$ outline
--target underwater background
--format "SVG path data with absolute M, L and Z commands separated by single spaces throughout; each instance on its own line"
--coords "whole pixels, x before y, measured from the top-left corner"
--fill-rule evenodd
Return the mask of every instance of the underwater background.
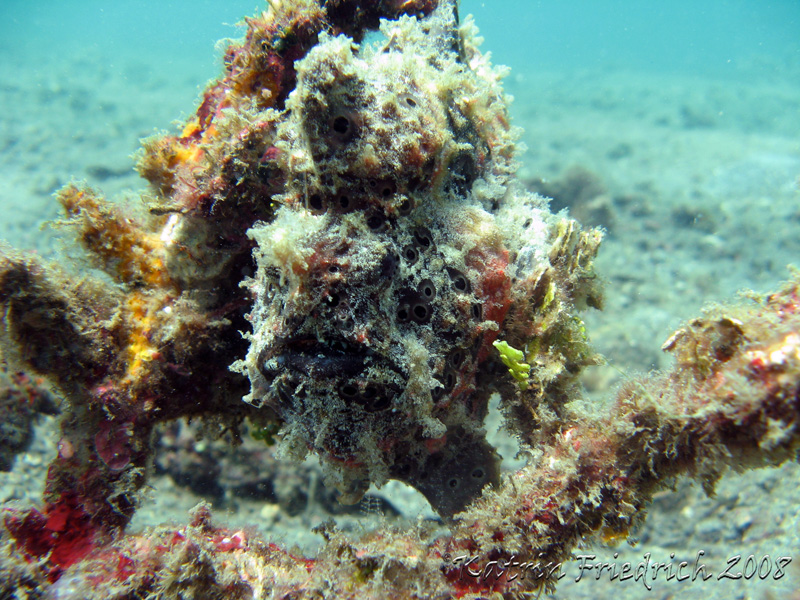
M 800 3 L 793 1 L 557 2 L 488 0 L 461 2 L 461 17 L 473 13 L 495 63 L 510 66 L 505 90 L 515 98 L 511 112 L 526 147 L 519 155 L 520 175 L 530 189 L 554 198 L 553 209 L 566 209 L 587 225 L 603 226 L 607 233 L 596 267 L 606 281 L 607 309 L 586 316 L 588 332 L 609 363 L 591 370 L 585 381 L 592 396 L 602 400 L 629 373 L 667 367 L 669 359 L 659 348 L 669 334 L 709 302 L 730 299 L 742 288 L 768 293 L 789 275 L 786 265 L 800 263 Z M 121 202 L 138 202 L 133 191 L 144 189 L 130 158 L 142 139 L 192 113 L 204 84 L 220 72 L 218 40 L 242 34 L 235 23 L 265 6 L 253 1 L 118 2 L 2 0 L 0 22 L 0 240 L 62 262 L 82 252 L 59 239 L 59 229 L 41 224 L 61 217 L 51 194 L 71 180 L 85 180 Z M 655 597 L 764 598 L 800 592 L 800 467 L 790 463 L 780 468 L 726 476 L 711 499 L 696 485 L 678 481 L 676 492 L 659 495 L 636 546 L 591 549 L 606 560 L 639 560 L 649 551 L 655 560 L 694 560 L 700 549 L 717 573 L 731 556 L 793 556 L 790 570 L 781 581 L 654 582 Z M 272 538 L 311 549 L 320 541 L 309 530 L 340 509 L 319 488 L 313 465 L 278 465 L 271 456 L 252 468 L 272 485 L 270 494 L 257 487 L 235 494 L 208 474 L 211 460 L 224 461 L 225 448 L 196 442 L 183 430 L 164 432 L 164 446 L 150 499 L 137 516 L 133 526 L 183 520 L 204 489 L 233 522 L 250 523 Z M 46 466 L 55 446 L 56 418 L 42 418 L 31 450 L 18 456 L 13 471 L 0 474 L 0 501 L 39 498 Z M 351 514 L 336 516 L 342 527 L 358 529 L 381 521 L 432 515 L 414 493 L 392 483 Z M 559 598 L 654 597 L 640 584 L 587 580 L 575 583 L 567 576 L 554 596 Z M 507 458 L 513 458 L 513 441 L 498 439 Z

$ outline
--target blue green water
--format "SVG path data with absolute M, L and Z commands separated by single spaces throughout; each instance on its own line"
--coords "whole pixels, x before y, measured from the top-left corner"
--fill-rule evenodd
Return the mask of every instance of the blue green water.
M 497 62 L 519 69 L 601 68 L 623 67 L 648 71 L 671 71 L 718 76 L 737 76 L 751 71 L 755 61 L 766 60 L 797 66 L 800 61 L 800 3 L 795 0 L 764 2 L 749 0 L 673 0 L 666 2 L 641 2 L 633 0 L 572 0 L 568 1 L 492 0 L 463 0 L 461 14 L 474 14 Z M 70 47 L 91 45 L 103 50 L 110 59 L 132 53 L 161 54 L 167 64 L 174 53 L 208 62 L 214 41 L 236 33 L 229 25 L 238 22 L 243 15 L 256 13 L 264 4 L 253 0 L 160 2 L 152 0 L 105 1 L 3 0 L 0 36 L 4 45 L 26 40 L 45 54 L 62 52 Z
M 487 1 L 473 0 L 462 2 L 464 12 L 474 13 L 498 62 L 522 69 L 568 69 L 623 68 L 654 72 L 674 72 L 697 75 L 739 77 L 751 71 L 756 61 L 769 59 L 777 64 L 800 64 L 800 3 L 795 0 L 760 2 L 749 0 L 670 0 L 661 2 L 628 0 L 510 1 Z

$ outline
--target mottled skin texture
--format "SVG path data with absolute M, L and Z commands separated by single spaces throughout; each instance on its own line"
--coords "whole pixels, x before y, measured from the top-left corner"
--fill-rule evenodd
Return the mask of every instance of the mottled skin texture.
M 381 48 L 358 54 L 347 38 L 324 39 L 298 66 L 298 82 L 276 127 L 274 164 L 288 188 L 273 223 L 255 228 L 260 269 L 252 288 L 256 301 L 250 375 L 254 385 L 251 401 L 269 405 L 287 422 L 288 436 L 301 455 L 307 447 L 320 454 L 345 501 L 356 501 L 372 481 L 381 483 L 388 477 L 404 480 L 422 491 L 440 513 L 449 515 L 463 508 L 486 484 L 498 482 L 498 456 L 485 441 L 482 427 L 491 387 L 486 385 L 497 365 L 489 353 L 509 304 L 508 253 L 492 216 L 471 194 L 472 182 L 505 165 L 503 157 L 493 158 L 478 129 L 498 135 L 482 122 L 504 106 L 468 115 L 455 88 L 476 89 L 479 79 L 463 65 L 458 47 L 436 38 L 410 56 L 396 38 L 411 35 L 413 24 L 409 19 Z M 455 15 L 442 11 L 431 19 L 441 27 L 455 27 Z M 444 71 L 451 77 L 437 82 Z

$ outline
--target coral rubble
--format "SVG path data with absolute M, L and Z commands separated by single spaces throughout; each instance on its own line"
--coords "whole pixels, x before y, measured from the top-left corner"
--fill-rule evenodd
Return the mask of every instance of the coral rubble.
M 478 50 L 475 29 L 451 1 L 274 0 L 268 11 L 247 21 L 247 36 L 224 53 L 225 73 L 207 88 L 200 105 L 181 133 L 145 140 L 138 170 L 153 186 L 146 217 L 130 216 L 89 188 L 70 185 L 57 195 L 78 238 L 107 279 L 75 277 L 10 251 L 0 257 L 3 343 L 9 358 L 48 378 L 68 400 L 42 508 L 5 508 L 0 553 L 3 595 L 49 587 L 49 597 L 460 597 L 519 593 L 555 583 L 546 573 L 525 581 L 469 576 L 451 558 L 466 553 L 490 562 L 526 555 L 548 562 L 563 560 L 582 537 L 597 533 L 613 538 L 626 536 L 655 492 L 677 474 L 690 473 L 711 485 L 727 463 L 775 464 L 795 456 L 798 440 L 800 349 L 797 284 L 751 306 L 717 310 L 681 329 L 665 346 L 678 360 L 672 373 L 635 380 L 625 387 L 605 414 L 579 414 L 579 371 L 599 360 L 588 344 L 579 311 L 603 304 L 593 261 L 602 236 L 559 214 L 515 180 L 515 130 L 510 126 L 501 75 Z M 269 439 L 275 432 L 285 456 L 317 455 L 343 502 L 356 502 L 370 485 L 397 478 L 420 490 L 451 527 L 449 535 L 379 530 L 354 541 L 327 527 L 321 530 L 328 543 L 316 559 L 298 557 L 244 533 L 213 527 L 207 507 L 200 506 L 188 526 L 125 534 L 151 467 L 154 427 L 181 417 L 202 418 L 207 430 L 237 439 L 245 419 Z M 482 429 L 490 396 L 499 392 L 508 431 L 519 437 L 532 458 L 520 472 L 501 478 L 498 456 Z M 383 35 L 365 42 L 372 29 Z

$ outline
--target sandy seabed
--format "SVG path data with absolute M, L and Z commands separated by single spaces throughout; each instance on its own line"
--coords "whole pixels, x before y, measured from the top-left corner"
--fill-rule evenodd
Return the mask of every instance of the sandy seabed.
M 766 64 L 738 82 L 625 72 L 513 73 L 506 81 L 507 91 L 515 97 L 512 111 L 516 125 L 523 128 L 520 177 L 536 189 L 561 190 L 577 217 L 608 230 L 597 266 L 607 283 L 607 308 L 585 317 L 591 338 L 609 362 L 586 375 L 591 397 L 606 398 L 626 374 L 669 366 L 659 347 L 671 332 L 708 302 L 731 300 L 739 289 L 770 291 L 788 276 L 786 265 L 800 262 L 800 76 L 767 76 L 775 67 Z M 136 204 L 143 184 L 134 171 L 130 156 L 138 147 L 138 140 L 191 113 L 203 83 L 214 74 L 189 61 L 162 64 L 144 55 L 110 63 L 92 49 L 49 54 L 0 43 L 0 240 L 55 260 L 81 256 L 81 251 L 59 239 L 59 229 L 41 224 L 60 217 L 52 192 L 72 180 L 85 180 L 121 202 Z M 718 484 L 716 496 L 708 499 L 699 487 L 683 480 L 657 498 L 634 546 L 623 543 L 615 548 L 588 545 L 580 553 L 595 555 L 610 567 L 586 572 L 578 583 L 581 559 L 568 564 L 555 598 L 778 598 L 800 598 L 800 465 L 788 464 L 778 468 L 728 475 Z M 312 505 L 296 516 L 284 515 L 277 506 L 244 500 L 217 514 L 220 522 L 249 523 L 270 538 L 312 549 L 320 540 L 308 531 L 330 515 Z M 18 456 L 14 471 L 0 474 L 0 500 L 38 500 L 56 436 L 55 419 L 42 420 L 31 450 Z M 150 497 L 136 518 L 134 526 L 186 519 L 186 511 L 201 499 L 164 477 L 155 479 Z M 689 564 L 692 575 L 699 557 L 711 578 L 679 581 L 663 569 L 654 581 L 612 580 L 614 563 L 620 572 L 627 560 L 635 569 L 647 554 L 654 563 Z M 415 494 L 394 485 L 390 502 L 407 517 L 414 518 L 425 508 Z M 341 518 L 342 526 L 353 529 L 376 526 L 381 519 L 369 514 Z M 763 578 L 746 565 L 762 565 L 767 554 L 772 574 Z M 741 556 L 729 573 L 745 572 L 740 580 L 719 576 L 736 556 Z M 778 558 L 792 558 L 783 577 L 774 580 Z M 512 446 L 508 440 L 498 440 L 507 453 Z

